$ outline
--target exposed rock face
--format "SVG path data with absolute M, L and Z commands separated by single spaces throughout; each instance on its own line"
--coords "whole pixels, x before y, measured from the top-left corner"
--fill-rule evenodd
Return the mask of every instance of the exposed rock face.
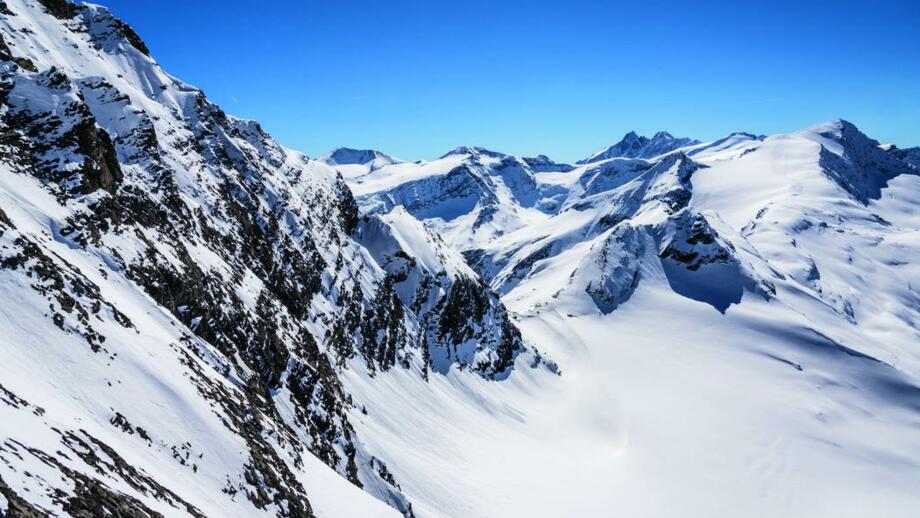
M 379 307 L 403 305 L 409 309 L 419 325 L 419 334 L 415 336 L 402 335 L 394 331 L 375 335 L 364 333 L 363 345 L 359 347 L 369 362 L 376 357 L 378 366 L 387 366 L 395 362 L 410 364 L 415 362 L 412 356 L 404 354 L 406 347 L 396 347 L 395 357 L 389 352 L 393 341 L 419 342 L 423 347 L 423 369 L 445 374 L 454 364 L 489 378 L 503 378 L 509 375 L 517 357 L 522 354 L 530 355 L 508 313 L 494 292 L 479 279 L 460 254 L 446 245 L 441 238 L 417 221 L 404 209 L 400 207 L 387 214 L 375 214 L 363 220 L 356 234 L 360 242 L 368 248 L 387 272 L 380 293 L 386 294 Z M 364 321 L 371 322 L 393 317 L 394 311 L 370 314 Z M 540 364 L 543 359 L 532 355 L 531 363 Z M 552 370 L 557 369 L 549 362 L 545 365 Z
M 826 175 L 864 204 L 871 199 L 877 199 L 889 180 L 899 174 L 913 172 L 911 166 L 896 155 L 880 149 L 878 142 L 866 136 L 848 121 L 840 121 L 838 125 L 831 127 L 819 134 L 824 137 L 833 145 L 839 146 L 839 154 L 822 146 L 820 164 Z M 904 158 L 908 158 L 908 153 L 903 153 Z
M 112 141 L 107 132 L 93 124 L 85 122 L 74 128 L 77 142 L 77 150 L 86 157 L 82 170 L 84 181 L 80 191 L 84 194 L 88 194 L 98 189 L 102 189 L 114 195 L 117 186 L 121 181 L 123 176 Z
M 684 218 L 677 221 L 673 233 L 663 245 L 660 256 L 684 264 L 688 270 L 694 271 L 706 264 L 731 262 L 735 250 L 731 243 L 719 241 L 717 234 L 706 219 L 701 214 L 689 214 Z
M 79 85 L 71 81 L 60 69 L 54 67 L 36 74 L 5 74 L 2 80 L 8 107 L 2 118 L 11 146 L 11 165 L 24 169 L 29 169 L 47 183 L 52 185 L 61 196 L 71 193 L 89 194 L 99 189 L 114 193 L 123 176 L 113 141 L 107 131 L 100 127 L 85 101 Z
M 551 172 L 555 171 L 568 172 L 575 168 L 571 165 L 558 163 L 554 161 L 545 155 L 539 155 L 535 157 L 523 157 L 521 160 L 531 167 L 534 172 Z
M 903 149 L 895 148 L 889 151 L 897 158 L 913 167 L 915 171 L 920 171 L 920 147 L 912 147 Z
M 429 353 L 442 359 L 434 363 L 437 370 L 446 371 L 449 365 L 456 361 L 472 366 L 476 371 L 488 376 L 498 376 L 507 375 L 517 354 L 524 350 L 520 335 L 495 297 L 489 295 L 488 287 L 468 277 L 462 277 L 452 284 L 449 291 L 435 306 L 434 311 L 438 316 L 437 320 L 429 319 L 428 338 L 436 337 L 436 347 Z M 498 347 L 486 351 L 477 344 L 497 339 Z M 462 349 L 473 347 L 472 354 Z M 485 327 L 482 322 L 490 322 Z
M 76 16 L 79 7 L 67 0 L 38 0 L 44 6 L 48 13 L 57 18 L 62 19 L 71 19 Z
M 587 267 L 592 269 L 586 276 L 588 280 L 585 290 L 591 297 L 598 309 L 604 313 L 610 313 L 630 298 L 641 278 L 641 260 L 646 254 L 649 241 L 642 232 L 628 225 L 624 225 L 611 232 L 608 238 L 603 241 L 596 255 L 593 259 L 593 264 L 588 263 L 581 268 Z

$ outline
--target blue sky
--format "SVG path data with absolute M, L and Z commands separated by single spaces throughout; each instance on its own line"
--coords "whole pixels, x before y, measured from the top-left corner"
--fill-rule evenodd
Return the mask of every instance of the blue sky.
M 838 117 L 848 118 L 872 137 L 904 147 L 920 143 L 920 1 L 892 2 L 731 2 L 595 2 L 442 2 L 286 1 L 257 2 L 201 0 L 99 0 L 137 29 L 165 70 L 199 87 L 230 113 L 259 120 L 281 143 L 314 156 L 338 146 L 375 148 L 405 159 L 431 159 L 458 145 L 478 145 L 523 156 L 544 153 L 558 160 L 573 161 L 614 142 L 631 129 L 648 135 L 663 128 L 676 135 L 710 140 L 736 130 L 764 133 L 787 132 Z

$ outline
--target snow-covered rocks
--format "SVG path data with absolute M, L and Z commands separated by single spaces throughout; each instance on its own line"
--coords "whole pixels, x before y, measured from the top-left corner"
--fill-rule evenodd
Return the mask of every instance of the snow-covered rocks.
M 825 125 L 821 125 L 805 130 L 804 134 L 820 143 L 822 147 L 820 159 L 820 164 L 825 174 L 861 202 L 867 203 L 869 199 L 877 199 L 889 180 L 899 174 L 912 172 L 910 165 L 893 154 L 881 149 L 878 142 L 861 133 L 851 122 L 838 120 Z

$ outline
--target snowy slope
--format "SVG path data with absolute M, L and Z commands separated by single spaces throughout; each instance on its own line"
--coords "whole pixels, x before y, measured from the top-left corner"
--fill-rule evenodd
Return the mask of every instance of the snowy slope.
M 1 337 L 0 492 L 10 513 L 254 516 L 412 515 L 412 506 L 385 461 L 364 443 L 351 422 L 364 406 L 341 381 L 346 371 L 370 380 L 394 369 L 426 381 L 430 373 L 496 380 L 509 378 L 516 369 L 555 368 L 524 343 L 502 302 L 451 252 L 437 252 L 416 220 L 376 220 L 396 241 L 359 243 L 358 235 L 374 223 L 360 215 L 351 193 L 335 169 L 278 145 L 256 122 L 228 116 L 199 90 L 164 73 L 135 32 L 102 7 L 55 0 L 15 0 L 0 7 L 0 243 Z M 418 273 L 431 288 L 413 299 L 385 257 L 396 256 L 425 268 Z

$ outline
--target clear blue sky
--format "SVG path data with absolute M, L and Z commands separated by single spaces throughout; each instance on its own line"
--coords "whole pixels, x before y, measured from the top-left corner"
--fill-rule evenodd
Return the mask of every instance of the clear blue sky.
M 540 2 L 265 1 L 167 0 L 99 0 L 137 29 L 165 70 L 201 88 L 229 113 L 257 119 L 283 144 L 314 156 L 338 146 L 375 148 L 405 159 L 433 158 L 458 145 L 479 145 L 514 154 L 545 153 L 558 160 L 573 161 L 614 142 L 631 129 L 647 135 L 664 128 L 676 135 L 711 139 L 739 129 L 762 134 L 786 132 L 838 117 L 849 119 L 874 138 L 903 146 L 920 145 L 920 1 L 758 2 L 665 2 L 661 1 L 597 2 L 566 1 Z

